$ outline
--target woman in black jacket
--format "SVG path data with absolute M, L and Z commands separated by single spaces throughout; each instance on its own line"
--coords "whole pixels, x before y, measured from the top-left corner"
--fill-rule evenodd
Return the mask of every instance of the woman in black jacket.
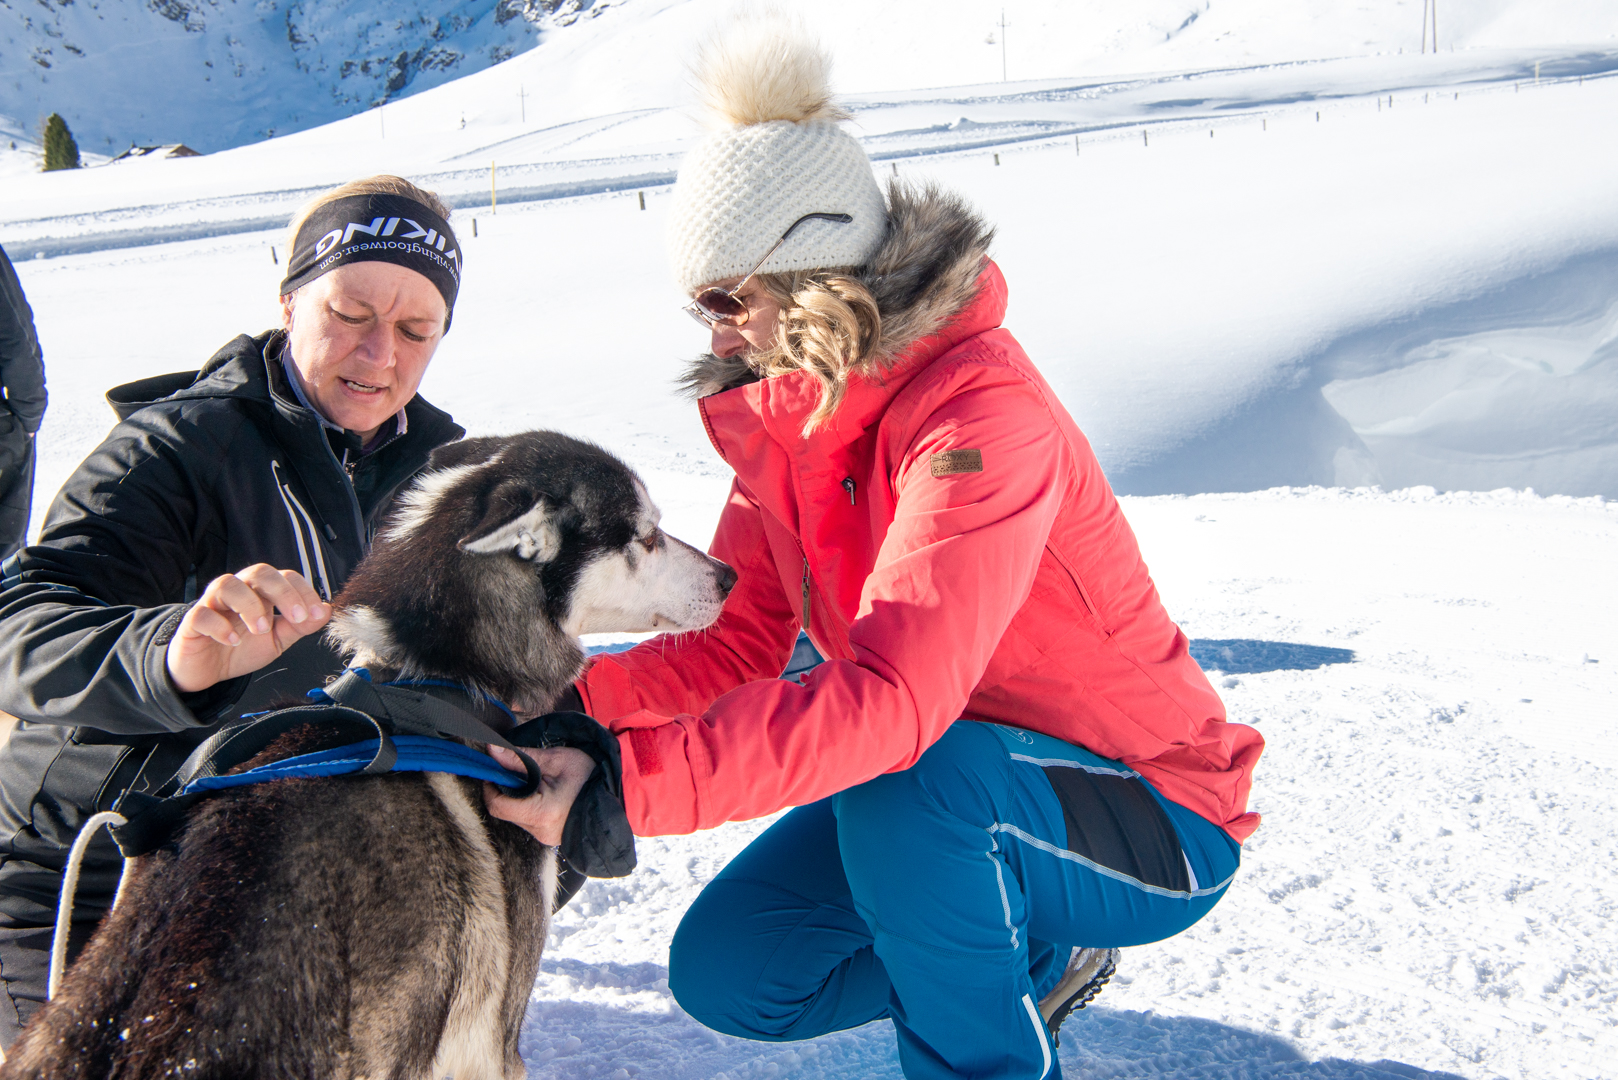
M 319 685 L 343 667 L 318 632 L 330 617 L 329 601 L 364 554 L 395 493 L 425 464 L 432 449 L 465 433 L 415 391 L 450 321 L 460 275 L 460 251 L 437 196 L 396 177 L 373 177 L 327 192 L 294 217 L 287 279 L 282 284 L 283 328 L 231 341 L 198 371 L 145 379 L 107 394 L 121 421 L 69 479 L 53 503 L 38 543 L 5 561 L 0 596 L 0 708 L 19 718 L 0 763 L 0 1045 L 9 1045 L 44 996 L 51 929 L 65 855 L 83 822 L 130 790 L 159 793 L 193 748 L 222 724 Z M 71 946 L 76 952 L 111 905 L 122 862 L 104 832 L 89 849 L 76 901 Z

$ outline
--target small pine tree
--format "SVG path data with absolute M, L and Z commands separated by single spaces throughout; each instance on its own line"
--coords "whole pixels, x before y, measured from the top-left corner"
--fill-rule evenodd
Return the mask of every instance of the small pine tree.
M 50 171 L 64 169 L 80 168 L 80 158 L 78 146 L 62 117 L 54 112 L 46 121 L 43 140 L 44 150 L 44 171 Z

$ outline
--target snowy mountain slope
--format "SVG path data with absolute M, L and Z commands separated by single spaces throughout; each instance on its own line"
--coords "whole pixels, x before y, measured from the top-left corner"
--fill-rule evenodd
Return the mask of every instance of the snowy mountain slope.
M 62 112 L 86 152 L 115 153 L 132 144 L 184 142 L 206 153 L 325 123 L 486 68 L 532 47 L 543 27 L 571 24 L 585 10 L 598 15 L 619 0 L 413 0 L 407 3 L 321 3 L 304 0 L 163 0 L 146 4 L 110 0 L 8 0 L 0 5 L 0 111 L 37 137 L 36 123 L 50 112 Z
M 0 221 L 6 241 L 49 254 L 257 230 L 269 216 L 288 215 L 310 194 L 365 169 L 388 168 L 418 177 L 461 206 L 488 205 L 491 163 L 498 166 L 499 199 L 503 202 L 671 183 L 679 158 L 699 131 L 681 100 L 660 108 L 631 109 L 566 121 L 521 123 L 516 108 L 525 80 L 526 58 L 386 108 L 385 114 L 353 119 L 266 143 L 183 163 L 149 160 L 119 164 L 115 174 L 93 178 L 89 173 L 14 176 L 11 202 Z M 1361 59 L 1104 79 L 1063 80 L 851 95 L 845 99 L 869 153 L 879 162 L 1077 135 L 1097 136 L 1117 129 L 1205 120 L 1220 123 L 1277 109 L 1418 94 L 1483 90 L 1537 78 L 1553 84 L 1618 73 L 1618 48 L 1566 51 L 1476 51 L 1458 56 Z
M 1541 61 L 1543 83 L 1505 81 L 1534 71 L 1527 53 L 1378 58 L 1159 78 L 856 97 L 859 131 L 887 158 L 879 172 L 942 182 L 966 192 L 1002 228 L 996 253 L 1012 281 L 1011 323 L 1089 434 L 1119 491 L 1145 493 L 1369 481 L 1480 490 L 1510 484 L 1556 493 L 1618 495 L 1618 441 L 1609 315 L 1618 244 L 1618 163 L 1594 137 L 1618 116 L 1618 53 L 1587 52 Z M 541 420 L 625 428 L 624 416 L 665 408 L 660 369 L 696 343 L 667 291 L 660 234 L 666 187 L 646 187 L 648 212 L 625 215 L 622 200 L 509 204 L 487 215 L 487 167 L 455 167 L 498 143 L 518 161 L 498 166 L 502 190 L 576 192 L 648 185 L 671 170 L 694 132 L 690 120 L 659 109 L 521 131 L 497 123 L 394 145 L 351 137 L 357 120 L 203 158 L 19 178 L 0 237 L 13 254 L 85 251 L 31 262 L 35 274 L 76 287 L 154 290 L 142 310 L 169 303 L 162 277 L 129 283 L 113 267 L 155 262 L 178 269 L 220 251 L 257 252 L 263 298 L 274 291 L 276 232 L 238 233 L 100 263 L 89 252 L 169 228 L 180 237 L 274 226 L 321 183 L 389 168 L 421 177 L 479 216 L 483 235 L 470 241 L 467 303 L 487 316 L 460 320 L 444 351 L 472 362 L 509 350 L 504 310 L 535 310 L 524 257 L 588 268 L 587 281 L 632 276 L 669 305 L 621 324 L 603 359 L 651 374 L 627 402 L 615 395 Z M 504 65 L 389 107 L 399 128 L 424 134 L 508 76 Z M 601 351 L 589 315 L 612 298 L 592 293 L 558 306 L 548 348 Z M 454 383 L 448 405 L 477 407 L 490 425 L 528 424 L 523 402 L 477 392 L 477 380 Z M 223 324 L 186 348 L 201 352 L 269 313 Z M 695 428 L 678 449 L 712 460 Z M 251 294 L 216 310 L 258 310 Z M 991 146 L 943 154 L 953 141 Z
M 145 4 L 98 0 L 5 0 L 0 5 L 0 111 L 28 142 L 45 114 L 61 111 L 87 151 L 113 153 L 128 144 L 181 141 L 207 152 L 326 123 L 480 70 L 533 47 L 545 29 L 595 23 L 600 34 L 555 36 L 588 39 L 587 58 L 574 47 L 547 50 L 537 67 L 561 71 L 573 87 L 636 108 L 665 103 L 678 90 L 686 47 L 734 0 L 432 0 L 311 3 L 306 0 L 167 0 Z M 842 56 L 848 90 L 863 91 L 1020 79 L 1259 64 L 1305 59 L 1418 51 L 1423 45 L 1422 10 L 1408 0 L 1371 8 L 1314 0 L 1286 5 L 1270 0 L 1102 0 L 1081 5 L 1051 0 L 1010 0 L 1003 9 L 966 0 L 906 0 L 873 6 L 851 0 L 825 0 L 802 10 Z M 1538 46 L 1614 40 L 1618 21 L 1609 5 L 1565 0 L 1493 0 L 1445 9 L 1439 31 L 1443 49 Z M 539 107 L 557 91 L 536 86 L 532 103 Z

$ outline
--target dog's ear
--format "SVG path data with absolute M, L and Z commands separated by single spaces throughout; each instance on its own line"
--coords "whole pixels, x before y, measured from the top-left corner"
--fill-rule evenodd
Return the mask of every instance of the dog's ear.
M 509 551 L 526 560 L 544 563 L 554 559 L 561 549 L 561 537 L 554 511 L 545 499 L 521 482 L 508 480 L 496 486 L 486 500 L 483 517 L 456 545 L 460 550 L 475 554 L 495 554 Z
M 439 446 L 430 453 L 428 471 L 436 471 L 456 466 L 480 464 L 496 456 L 511 440 L 507 437 L 487 436 L 489 437 L 465 438 Z

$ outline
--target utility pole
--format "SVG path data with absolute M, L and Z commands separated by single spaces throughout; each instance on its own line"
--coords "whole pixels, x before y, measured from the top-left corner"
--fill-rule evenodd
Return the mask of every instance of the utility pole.
M 1000 29 L 1000 42 L 1002 46 L 1002 82 L 1007 81 L 1006 42 L 1005 32 L 1007 25 L 1004 8 L 1002 8 L 1001 17 L 999 25 Z
M 1426 51 L 1429 13 L 1429 7 L 1432 0 L 1424 0 L 1424 5 L 1422 18 L 1423 22 L 1423 36 L 1421 42 L 1421 54 L 1425 55 Z M 1435 52 L 1436 50 L 1436 41 L 1435 43 Z
M 525 101 L 526 95 L 524 86 L 520 83 L 519 88 L 519 94 L 522 122 L 526 123 Z

